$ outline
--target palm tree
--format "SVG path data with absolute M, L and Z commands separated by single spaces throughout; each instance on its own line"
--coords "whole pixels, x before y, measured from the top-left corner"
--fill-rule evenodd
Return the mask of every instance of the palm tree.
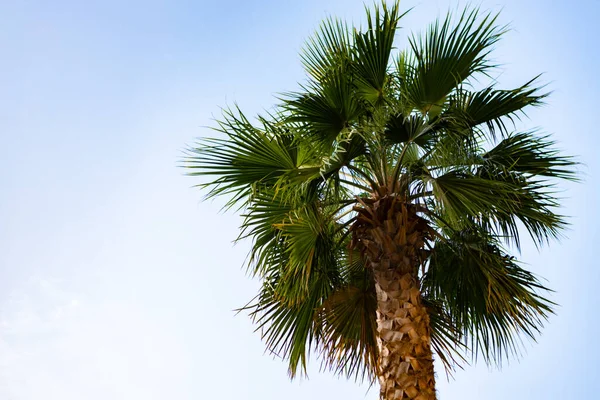
M 489 52 L 507 29 L 496 24 L 496 15 L 480 13 L 477 9 L 467 9 L 457 18 L 449 16 L 432 24 L 424 34 L 410 36 L 408 49 L 397 53 L 392 46 L 401 15 L 397 4 L 367 10 L 367 29 L 350 29 L 343 21 L 327 19 L 301 54 L 309 78 L 299 91 L 282 95 L 274 111 L 250 121 L 237 106 L 226 110 L 216 129 L 225 136 L 198 141 L 185 159 L 191 175 L 203 177 L 208 197 L 227 196 L 227 206 L 244 210 L 240 237 L 253 239 L 248 268 L 263 281 L 259 295 L 247 306 L 271 351 L 288 359 L 291 375 L 305 371 L 309 351 L 317 352 L 326 368 L 354 377 L 380 380 L 381 399 L 436 399 L 433 354 L 449 369 L 471 357 L 482 356 L 488 363 L 500 363 L 506 356 L 520 352 L 523 337 L 535 338 L 554 305 L 544 297 L 547 289 L 508 252 L 519 248 L 521 231 L 526 231 L 538 246 L 558 236 L 566 223 L 556 212 L 555 179 L 574 179 L 574 160 L 559 154 L 550 138 L 535 131 L 517 131 L 514 123 L 527 107 L 540 105 L 545 96 L 536 78 L 511 91 L 496 89 L 490 75 L 495 66 L 489 60 Z

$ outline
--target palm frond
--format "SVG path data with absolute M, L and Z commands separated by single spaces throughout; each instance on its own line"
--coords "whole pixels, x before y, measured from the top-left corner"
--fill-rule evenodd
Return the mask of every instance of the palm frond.
M 272 225 L 278 232 L 277 238 L 279 251 L 284 252 L 285 256 L 278 258 L 286 261 L 277 266 L 281 279 L 276 289 L 276 293 L 282 301 L 291 305 L 303 301 L 308 294 L 311 278 L 314 273 L 326 272 L 331 269 L 335 270 L 340 249 L 335 220 L 335 215 L 330 214 L 319 206 L 312 204 L 291 212 L 287 215 L 285 219 Z
M 431 335 L 431 345 L 433 350 L 444 366 L 447 374 L 450 375 L 457 367 L 461 367 L 467 361 L 463 355 L 467 351 L 467 347 L 461 340 L 463 336 L 462 332 L 456 327 L 452 316 L 444 306 L 444 302 L 432 296 L 426 289 L 423 294 L 423 303 L 427 310 L 430 317 Z
M 281 247 L 281 232 L 275 226 L 288 218 L 291 212 L 305 205 L 301 202 L 295 202 L 289 197 L 285 200 L 282 195 L 277 195 L 274 189 L 261 188 L 253 194 L 245 212 L 242 216 L 244 220 L 241 226 L 241 231 L 237 241 L 247 238 L 254 239 L 248 267 L 254 275 L 265 276 L 273 267 L 284 263 Z
M 251 316 L 257 324 L 267 347 L 273 354 L 288 360 L 290 376 L 294 377 L 298 372 L 305 373 L 309 351 L 316 345 L 318 331 L 320 331 L 319 320 L 315 318 L 315 310 L 321 309 L 323 303 L 329 296 L 332 290 L 332 284 L 327 274 L 313 274 L 308 295 L 302 301 L 292 305 L 282 302 L 274 288 L 281 278 L 276 275 L 264 280 L 262 291 L 253 302 L 243 309 L 250 311 Z
M 343 282 L 338 265 L 340 255 L 342 251 L 333 220 L 324 220 L 333 215 L 314 208 L 314 205 L 307 205 L 300 209 L 289 212 L 281 222 L 272 224 L 272 229 L 276 231 L 268 245 L 262 247 L 257 254 L 263 264 L 260 269 L 263 285 L 261 292 L 251 305 L 246 307 L 257 324 L 270 351 L 288 360 L 291 377 L 300 371 L 305 372 L 307 356 L 311 347 L 318 345 L 323 323 L 317 317 L 317 311 L 322 309 L 324 301 L 329 297 L 333 290 Z M 267 218 L 273 214 L 267 213 Z
M 450 13 L 443 22 L 437 21 L 431 25 L 424 35 L 410 37 L 410 45 L 415 57 L 404 59 L 409 61 L 414 60 L 414 64 L 401 66 L 403 72 L 405 84 L 404 89 L 406 97 L 414 107 L 424 113 L 428 113 L 433 116 L 439 114 L 448 94 L 469 77 L 477 73 L 484 73 L 492 66 L 488 60 L 488 55 L 494 45 L 505 31 L 505 28 L 498 27 L 496 23 L 497 15 L 486 14 L 480 19 L 478 9 L 466 9 L 454 24 Z
M 314 36 L 308 39 L 306 44 L 301 53 L 301 59 L 306 71 L 315 81 L 320 82 L 328 76 L 330 71 L 341 69 L 345 71 L 352 57 L 354 47 L 350 30 L 347 24 L 343 21 L 330 17 L 323 21 L 320 27 Z
M 516 263 L 515 259 L 503 251 L 496 239 L 483 231 L 460 231 L 444 242 L 436 243 L 424 282 L 424 286 L 430 295 L 442 301 L 447 312 L 452 318 L 454 325 L 463 332 L 463 342 L 476 357 L 480 353 L 487 362 L 500 364 L 508 354 L 518 355 L 520 348 L 522 335 L 534 340 L 542 327 L 543 323 L 552 312 L 553 303 L 541 294 L 549 291 L 533 275 L 522 268 Z
M 397 143 L 413 142 L 423 147 L 431 138 L 432 132 L 432 126 L 426 122 L 422 115 L 418 114 L 411 114 L 406 116 L 400 113 L 391 116 L 388 120 L 384 129 L 384 134 L 387 140 L 393 143 Z
M 323 310 L 321 316 L 323 326 L 322 331 L 322 354 L 325 366 L 337 373 L 354 377 L 360 380 L 372 380 L 376 369 L 377 359 L 376 327 L 375 312 L 377 305 L 375 290 L 364 281 L 354 283 L 338 289 L 332 293 L 324 303 Z M 363 275 L 367 273 L 363 268 Z
M 448 218 L 459 226 L 463 225 L 467 218 L 476 218 L 482 215 L 487 215 L 499 213 L 510 213 L 517 209 L 520 202 L 514 186 L 507 182 L 494 179 L 488 179 L 462 171 L 450 171 L 439 176 L 429 179 L 433 193 L 439 204 L 437 208 L 443 209 Z
M 551 239 L 559 239 L 561 233 L 567 225 L 565 216 L 555 213 L 560 206 L 553 184 L 543 181 L 528 179 L 511 175 L 498 175 L 493 178 L 499 181 L 503 179 L 515 188 L 516 207 L 510 210 L 495 212 L 491 218 L 481 220 L 481 225 L 493 232 L 501 232 L 506 241 L 514 243 L 520 249 L 520 228 L 524 227 L 532 238 L 537 246 L 546 243 Z
M 289 121 L 299 123 L 306 127 L 316 141 L 326 144 L 331 144 L 339 133 L 364 112 L 362 107 L 356 95 L 349 76 L 345 70 L 339 68 L 329 72 L 328 77 L 324 77 L 318 85 L 314 84 L 306 88 L 304 92 L 286 94 L 284 100 L 284 107 L 289 113 Z
M 577 180 L 573 168 L 577 163 L 572 157 L 560 155 L 560 151 L 554 148 L 555 142 L 551 140 L 549 135 L 539 135 L 535 131 L 510 134 L 493 148 L 482 155 L 483 163 L 482 168 L 492 169 L 496 172 L 508 173 L 514 172 L 542 177 Z
M 350 165 L 352 161 L 359 157 L 364 156 L 367 152 L 366 142 L 361 135 L 354 131 L 349 131 L 344 134 L 339 135 L 330 156 L 322 159 L 323 163 L 321 167 L 321 174 L 325 180 L 326 179 L 334 174 L 338 174 L 341 169 Z
M 256 184 L 273 184 L 284 175 L 296 169 L 298 158 L 292 135 L 275 132 L 268 129 L 273 125 L 266 125 L 261 129 L 252 125 L 243 113 L 237 107 L 232 110 L 225 110 L 223 120 L 218 121 L 219 126 L 216 130 L 226 134 L 227 139 L 204 139 L 188 150 L 189 156 L 185 159 L 186 167 L 192 170 L 188 174 L 192 176 L 217 177 L 201 186 L 210 188 L 207 197 L 213 197 L 219 195 L 234 194 L 229 204 L 234 204 L 250 194 L 252 186 Z
M 520 87 L 512 90 L 497 90 L 491 87 L 475 92 L 468 91 L 461 88 L 449 97 L 449 103 L 441 118 L 447 125 L 456 125 L 460 128 L 473 128 L 484 124 L 493 138 L 497 129 L 504 134 L 508 133 L 509 129 L 506 125 L 507 120 L 514 123 L 514 119 L 519 117 L 519 113 L 524 113 L 523 109 L 529 106 L 539 106 L 548 93 L 539 94 L 540 87 L 534 86 L 538 76 Z
M 519 247 L 520 243 L 520 223 L 524 226 L 536 243 L 544 243 L 553 238 L 558 238 L 566 223 L 564 216 L 554 213 L 559 205 L 553 193 L 553 184 L 513 174 L 491 173 L 483 170 L 476 174 L 457 171 L 451 171 L 430 180 L 433 195 L 438 204 L 432 207 L 442 213 L 454 228 L 460 229 L 475 224 L 502 235 L 505 239 Z
M 354 39 L 356 56 L 353 65 L 356 78 L 356 84 L 359 95 L 368 102 L 374 105 L 379 104 L 384 98 L 384 91 L 388 78 L 388 72 L 389 62 L 398 23 L 400 19 L 404 14 L 400 14 L 398 3 L 394 2 L 390 8 L 384 2 L 380 7 L 376 7 L 373 15 L 367 7 L 367 32 L 354 31 Z

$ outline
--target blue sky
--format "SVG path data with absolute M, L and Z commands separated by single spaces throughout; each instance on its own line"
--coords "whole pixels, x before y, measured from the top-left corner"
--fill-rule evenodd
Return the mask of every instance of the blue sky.
M 377 390 L 318 371 L 318 363 L 312 363 L 309 380 L 288 381 L 285 363 L 266 354 L 247 317 L 231 312 L 251 298 L 258 284 L 245 276 L 242 266 L 249 244 L 232 245 L 240 219 L 236 215 L 219 213 L 220 202 L 201 202 L 202 195 L 177 166 L 183 148 L 196 138 L 212 134 L 208 128 L 223 106 L 236 102 L 250 114 L 270 108 L 277 92 L 296 89 L 303 76 L 297 51 L 321 20 L 331 13 L 360 23 L 363 15 L 363 1 L 337 0 L 230 2 L 187 1 L 22 1 L 0 3 L 0 136 L 0 376 L 0 398 L 9 400 L 142 399 L 297 399 L 316 398 L 377 399 Z M 498 371 L 481 364 L 467 367 L 448 382 L 438 367 L 439 399 L 536 399 L 591 398 L 600 388 L 596 339 L 599 272 L 594 252 L 598 236 L 598 138 L 595 127 L 600 57 L 598 49 L 600 1 L 552 4 L 540 1 L 482 1 L 482 9 L 502 10 L 501 21 L 513 26 L 492 56 L 503 65 L 498 74 L 499 85 L 507 88 L 519 85 L 541 72 L 553 93 L 545 107 L 532 110 L 522 125 L 552 133 L 566 153 L 580 156 L 583 184 L 564 184 L 563 212 L 571 216 L 572 225 L 562 241 L 539 251 L 526 243 L 521 257 L 557 291 L 552 298 L 561 305 L 536 344 L 527 344 L 523 358 Z M 415 7 L 403 21 L 397 44 L 402 48 L 408 32 L 420 29 L 454 5 L 454 1 L 404 1 L 403 8 Z

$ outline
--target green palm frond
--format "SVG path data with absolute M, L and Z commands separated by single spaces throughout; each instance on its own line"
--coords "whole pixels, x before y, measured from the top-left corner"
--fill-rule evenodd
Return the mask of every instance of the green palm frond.
M 565 217 L 554 212 L 559 206 L 552 190 L 554 185 L 516 175 L 483 173 L 477 174 L 451 171 L 430 180 L 436 204 L 432 209 L 442 210 L 446 220 L 454 227 L 460 229 L 476 224 L 501 235 L 518 246 L 520 242 L 520 224 L 524 226 L 536 243 L 543 243 L 552 238 L 558 238 L 561 230 L 566 226 Z
M 325 367 L 348 376 L 353 376 L 358 379 L 373 379 L 377 358 L 376 328 L 375 313 L 377 305 L 373 279 L 371 271 L 365 268 L 360 252 L 354 250 L 350 250 L 346 247 L 340 268 L 341 283 L 330 295 L 317 315 L 321 322 L 321 336 L 322 358 Z
M 331 174 L 338 171 L 342 168 L 350 165 L 352 161 L 358 157 L 366 155 L 367 149 L 366 144 L 362 136 L 350 130 L 346 135 L 341 135 L 337 139 L 336 147 L 333 150 L 330 157 L 326 159 L 322 168 L 321 172 L 325 175 Z
M 315 208 L 314 205 L 307 205 L 302 208 L 288 212 L 280 222 L 271 224 L 273 232 L 272 241 L 256 252 L 261 264 L 259 273 L 263 280 L 263 289 L 253 303 L 245 307 L 259 326 L 269 350 L 289 361 L 289 369 L 291 376 L 305 370 L 307 354 L 311 346 L 316 346 L 322 331 L 322 323 L 317 316 L 317 311 L 322 309 L 324 301 L 329 298 L 333 290 L 341 284 L 343 280 L 338 265 L 339 255 L 342 251 L 341 244 L 337 237 L 336 225 L 333 219 L 325 220 L 331 214 Z
M 418 114 L 411 114 L 406 116 L 400 113 L 390 116 L 387 122 L 384 131 L 384 135 L 390 142 L 398 144 L 401 143 L 412 142 L 424 147 L 433 135 L 432 126 L 426 122 L 422 115 Z
M 463 171 L 450 171 L 439 176 L 430 178 L 433 194 L 439 203 L 438 207 L 443 209 L 448 217 L 459 225 L 463 217 L 477 217 L 481 215 L 494 215 L 500 213 L 510 213 L 517 209 L 519 202 L 519 197 L 516 191 L 517 187 L 508 182 L 501 181 L 494 179 L 488 179 Z
M 333 292 L 325 302 L 320 317 L 323 325 L 322 332 L 322 353 L 324 365 L 335 372 L 360 379 L 373 379 L 377 361 L 376 325 L 375 312 L 377 305 L 375 292 L 362 281 L 356 285 L 350 284 Z
M 319 85 L 305 88 L 305 92 L 287 94 L 284 107 L 289 113 L 289 120 L 303 124 L 309 131 L 313 138 L 326 144 L 331 144 L 337 135 L 364 112 L 347 73 L 342 69 L 331 70 L 327 77 L 322 79 Z
M 506 120 L 513 122 L 515 118 L 519 118 L 519 113 L 524 114 L 524 107 L 540 105 L 547 94 L 538 94 L 541 88 L 534 86 L 537 77 L 518 88 L 511 90 L 497 90 L 491 87 L 475 92 L 468 91 L 461 88 L 449 97 L 449 103 L 442 116 L 445 123 L 451 125 L 458 125 L 458 128 L 473 128 L 483 124 L 487 127 L 490 134 L 493 138 L 497 129 L 506 134 L 509 130 L 506 125 Z
M 497 15 L 488 14 L 480 18 L 478 9 L 465 9 L 455 24 L 450 13 L 443 22 L 438 21 L 429 27 L 425 34 L 411 37 L 410 44 L 414 57 L 404 59 L 413 63 L 401 67 L 406 72 L 403 79 L 406 83 L 404 88 L 405 94 L 414 107 L 424 113 L 431 112 L 437 114 L 446 100 L 446 96 L 460 84 L 475 73 L 486 73 L 491 66 L 487 57 L 493 46 L 504 32 L 506 28 L 499 28 L 496 24 Z
M 292 303 L 304 297 L 309 289 L 309 280 L 314 270 L 326 270 L 336 263 L 336 247 L 335 231 L 336 225 L 329 221 L 325 220 L 325 216 L 310 206 L 290 214 L 286 220 L 274 225 L 281 233 L 281 238 L 287 257 L 287 263 L 281 266 L 282 281 L 280 297 Z
M 313 37 L 309 38 L 301 54 L 302 63 L 309 76 L 317 82 L 322 82 L 329 74 L 333 70 L 342 70 L 346 71 L 353 55 L 353 45 L 351 31 L 346 23 L 337 19 L 331 18 L 327 18 L 321 25 L 317 32 Z
M 458 367 L 467 362 L 463 354 L 468 351 L 468 347 L 462 342 L 463 336 L 462 332 L 455 324 L 453 317 L 448 309 L 444 307 L 444 302 L 436 298 L 428 291 L 424 289 L 423 296 L 423 303 L 427 308 L 430 317 L 431 331 L 431 346 L 442 363 L 447 373 L 450 374 Z
M 398 4 L 393 4 L 389 9 L 384 2 L 381 8 L 376 8 L 373 16 L 368 8 L 366 11 L 367 15 L 367 29 L 365 33 L 355 30 L 354 39 L 356 56 L 353 64 L 356 77 L 356 86 L 361 98 L 374 105 L 379 104 L 384 98 L 384 92 L 388 78 L 388 69 L 390 65 L 390 57 L 398 23 L 402 16 L 399 12 Z
M 555 142 L 551 140 L 549 135 L 538 135 L 536 131 L 510 134 L 493 148 L 482 155 L 483 163 L 482 168 L 493 169 L 489 173 L 498 172 L 508 173 L 514 172 L 542 177 L 576 180 L 573 168 L 578 163 L 570 156 L 561 156 L 559 151 L 554 148 Z
M 448 241 L 436 243 L 424 282 L 424 286 L 429 295 L 443 302 L 444 307 L 456 326 L 463 332 L 462 342 L 473 352 L 475 357 L 480 353 L 488 363 L 499 363 L 508 355 L 518 354 L 522 334 L 534 340 L 543 323 L 552 312 L 553 303 L 544 297 L 543 293 L 549 291 L 533 275 L 520 267 L 514 259 L 505 252 L 494 238 L 484 232 L 471 230 L 459 232 L 451 237 Z
M 298 160 L 298 152 L 293 143 L 293 136 L 271 131 L 272 124 L 267 124 L 261 129 L 253 126 L 237 106 L 234 110 L 225 110 L 223 119 L 216 130 L 225 134 L 227 139 L 205 139 L 189 150 L 189 155 L 186 159 L 187 165 L 192 171 L 188 175 L 197 176 L 216 176 L 216 179 L 202 186 L 209 187 L 208 197 L 213 197 L 218 195 L 233 194 L 232 204 L 249 195 L 254 184 L 273 184 L 286 174 L 296 169 Z
M 256 192 L 242 217 L 244 218 L 241 228 L 241 233 L 237 240 L 248 238 L 253 239 L 253 243 L 249 266 L 251 272 L 255 275 L 264 276 L 274 267 L 284 263 L 281 248 L 282 243 L 281 232 L 275 226 L 287 219 L 292 212 L 303 205 L 294 198 L 284 199 L 280 196 L 276 195 L 274 190 L 262 190 Z
M 273 276 L 269 279 L 265 279 L 261 292 L 254 301 L 242 309 L 250 311 L 251 316 L 257 324 L 268 349 L 274 354 L 288 360 L 289 366 L 289 372 L 292 377 L 299 373 L 306 372 L 306 364 L 309 350 L 316 345 L 317 333 L 320 329 L 319 322 L 315 317 L 315 311 L 321 308 L 324 302 L 329 296 L 332 290 L 332 285 L 328 275 L 320 273 L 313 276 L 310 283 L 310 289 L 307 296 L 300 302 L 290 305 L 280 300 L 274 288 L 278 286 L 279 276 Z
M 555 212 L 560 206 L 553 190 L 554 185 L 538 181 L 512 177 L 504 178 L 517 188 L 515 192 L 516 207 L 508 212 L 496 212 L 491 219 L 482 221 L 482 226 L 494 232 L 494 227 L 501 232 L 503 237 L 509 242 L 514 243 L 519 249 L 520 245 L 520 229 L 519 222 L 523 225 L 534 241 L 536 245 L 546 243 L 551 239 L 558 239 L 562 230 L 567 226 L 565 217 Z M 497 177 L 498 181 L 503 177 Z

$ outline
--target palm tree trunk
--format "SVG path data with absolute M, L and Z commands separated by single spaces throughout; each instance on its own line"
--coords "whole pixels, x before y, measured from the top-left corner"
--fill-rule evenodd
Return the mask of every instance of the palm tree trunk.
M 378 376 L 381 388 L 381 398 L 385 400 L 409 399 L 426 400 L 432 400 L 436 398 L 434 372 L 430 339 L 430 325 L 429 316 L 426 309 L 422 304 L 418 282 L 409 272 L 403 275 L 394 269 L 374 270 L 377 294 L 377 323 L 379 352 L 378 369 Z
M 424 244 L 430 237 L 430 229 L 426 221 L 418 216 L 415 209 L 398 198 L 386 196 L 378 199 L 364 199 L 361 207 L 357 207 L 358 217 L 353 229 L 354 233 L 353 246 L 361 248 L 368 265 L 372 270 L 377 293 L 377 324 L 379 352 L 377 370 L 383 400 L 415 399 L 420 400 L 436 400 L 435 381 L 431 345 L 431 333 L 430 320 L 427 310 L 423 305 L 418 279 L 419 268 L 428 255 Z

